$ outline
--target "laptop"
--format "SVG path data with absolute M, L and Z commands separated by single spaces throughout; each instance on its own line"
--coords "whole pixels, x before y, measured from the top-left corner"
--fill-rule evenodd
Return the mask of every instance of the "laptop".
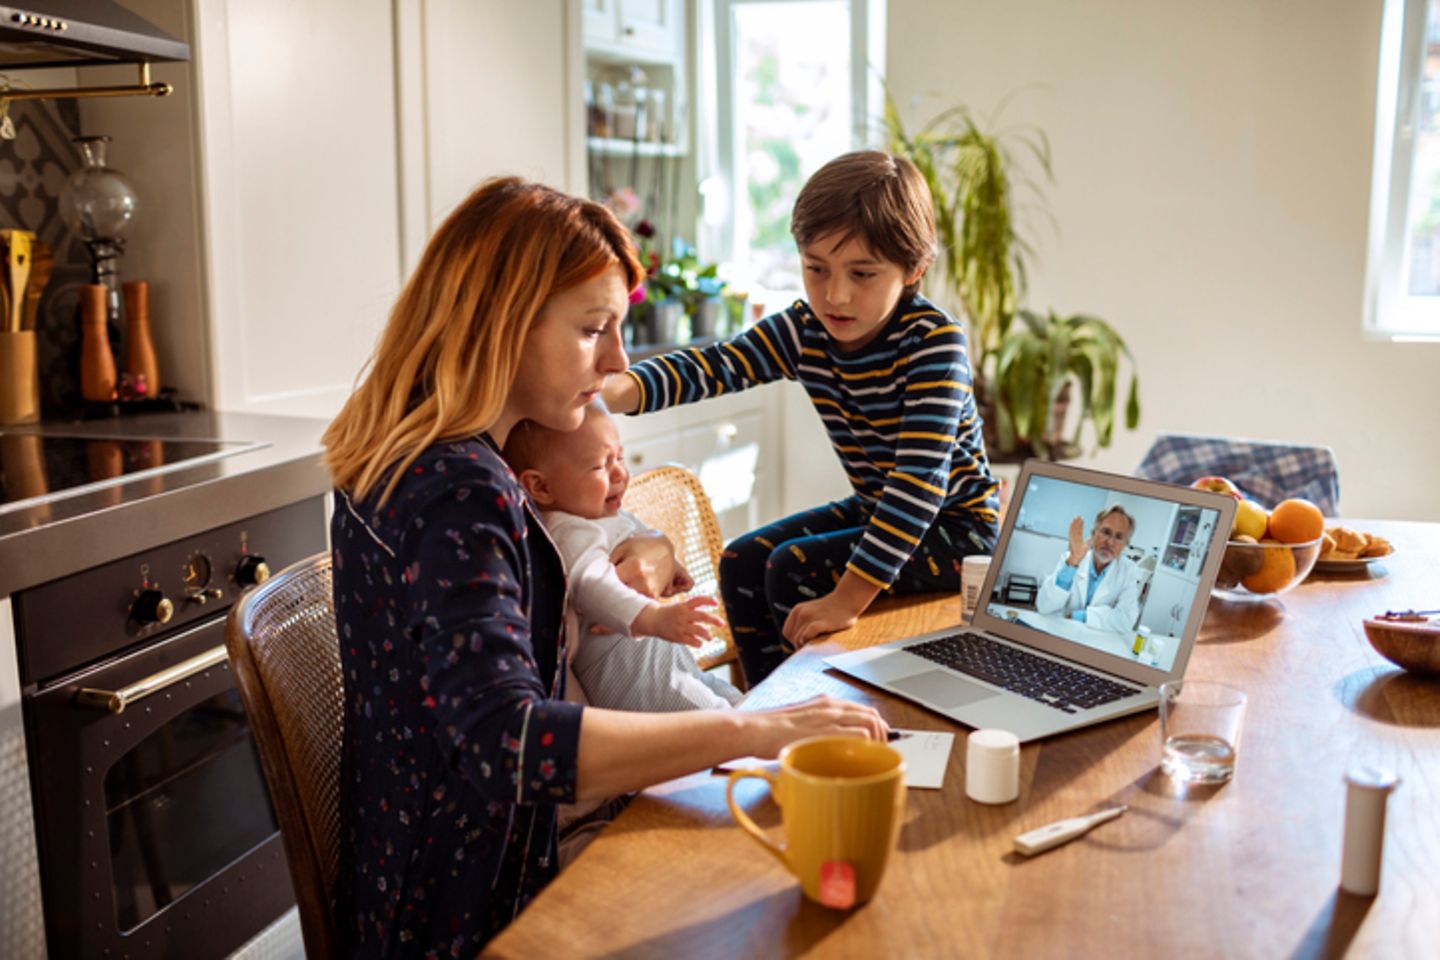
M 1182 678 L 1202 622 L 1236 510 L 1236 500 L 1226 495 L 1033 459 L 1023 465 L 971 623 L 827 658 L 827 665 L 972 727 L 1008 729 L 1024 742 L 1156 707 L 1160 683 Z M 1070 566 L 1070 530 L 1078 517 L 1085 554 L 1075 566 Z

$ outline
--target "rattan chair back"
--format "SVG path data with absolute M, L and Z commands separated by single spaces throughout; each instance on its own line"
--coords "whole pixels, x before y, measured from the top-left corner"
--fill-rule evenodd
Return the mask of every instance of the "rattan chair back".
M 227 624 L 226 645 L 255 739 L 282 836 L 298 905 L 307 956 L 319 958 L 337 955 L 333 902 L 340 852 L 339 784 L 343 722 L 343 688 L 339 644 L 335 625 L 330 555 L 326 552 L 295 564 L 244 594 L 232 610 Z
M 625 508 L 646 523 L 665 533 L 674 544 L 679 558 L 694 580 L 694 587 L 687 595 L 708 595 L 719 599 L 718 567 L 723 544 L 717 519 L 710 500 L 695 474 L 682 466 L 664 465 L 637 475 L 631 480 L 624 502 Z M 732 682 L 741 687 L 742 679 L 734 640 L 728 626 L 714 630 L 710 640 L 695 653 L 702 670 L 722 664 L 731 664 Z M 724 619 L 723 609 L 717 607 L 713 612 Z

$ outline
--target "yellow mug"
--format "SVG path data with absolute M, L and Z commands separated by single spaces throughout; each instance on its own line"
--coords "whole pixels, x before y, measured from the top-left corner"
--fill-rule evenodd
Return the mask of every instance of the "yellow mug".
M 797 877 L 806 896 L 824 905 L 844 909 L 867 901 L 874 895 L 896 843 L 905 807 L 905 763 L 899 752 L 884 743 L 853 736 L 828 735 L 798 741 L 781 750 L 779 774 L 760 769 L 734 770 L 729 776 L 726 795 L 730 811 L 740 826 Z M 786 844 L 774 844 L 739 806 L 734 797 L 735 783 L 746 778 L 765 778 L 781 812 Z

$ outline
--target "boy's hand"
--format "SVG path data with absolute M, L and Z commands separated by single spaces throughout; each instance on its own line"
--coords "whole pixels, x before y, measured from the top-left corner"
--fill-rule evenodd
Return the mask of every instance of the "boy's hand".
M 865 611 L 880 592 L 880 588 L 847 570 L 842 576 L 831 593 L 823 597 L 798 604 L 791 609 L 782 631 L 784 639 L 797 649 L 816 638 L 853 627 L 861 613 Z
M 631 625 L 631 636 L 653 636 L 671 642 L 699 648 L 710 636 L 709 627 L 722 627 L 724 622 L 712 614 L 706 612 L 703 608 L 717 606 L 713 597 L 702 596 L 667 604 L 653 603 L 644 608 Z
M 611 413 L 633 414 L 639 407 L 640 401 L 639 389 L 633 378 L 620 373 L 609 377 L 602 388 L 601 394 L 604 404 Z
M 792 608 L 783 628 L 783 636 L 793 647 L 798 648 L 819 637 L 853 627 L 860 613 L 837 599 L 833 593 L 826 596 L 798 604 Z

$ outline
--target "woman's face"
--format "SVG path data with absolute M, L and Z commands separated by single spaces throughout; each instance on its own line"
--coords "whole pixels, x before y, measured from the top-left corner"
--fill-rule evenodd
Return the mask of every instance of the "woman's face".
M 619 327 L 628 310 L 628 293 L 620 266 L 615 266 L 590 280 L 556 294 L 546 302 L 525 341 L 520 367 L 505 410 L 513 420 L 530 419 L 552 429 L 570 432 L 583 423 L 585 405 L 598 396 L 607 376 L 625 371 L 628 365 Z

